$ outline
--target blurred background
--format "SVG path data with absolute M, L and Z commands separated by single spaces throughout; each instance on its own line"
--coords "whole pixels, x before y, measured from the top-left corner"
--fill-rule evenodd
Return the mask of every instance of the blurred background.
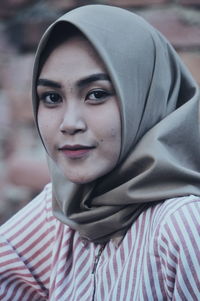
M 40 192 L 45 184 L 49 182 L 49 176 L 44 153 L 35 128 L 32 114 L 31 101 L 31 78 L 34 55 L 39 39 L 46 28 L 58 17 L 64 13 L 76 7 L 88 4 L 103 4 L 120 6 L 130 10 L 142 16 L 162 32 L 172 43 L 188 67 L 199 84 L 200 84 L 200 0 L 101 0 L 97 1 L 69 0 L 1 0 L 0 7 L 0 117 L 0 224 L 4 222 Z

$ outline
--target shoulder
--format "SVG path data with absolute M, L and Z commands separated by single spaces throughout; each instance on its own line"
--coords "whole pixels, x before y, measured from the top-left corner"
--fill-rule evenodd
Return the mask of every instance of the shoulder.
M 55 231 L 54 221 L 51 212 L 51 185 L 47 185 L 41 193 L 26 206 L 0 227 L 0 280 L 1 284 L 0 289 L 0 300 L 19 300 L 15 296 L 15 292 L 17 289 L 23 294 L 27 293 L 27 297 L 35 286 L 35 294 L 37 294 L 37 300 L 46 295 L 46 289 L 44 283 L 41 289 L 41 281 L 36 280 L 44 276 L 49 280 L 52 247 L 52 243 Z M 8 297 L 7 292 L 8 288 L 10 297 Z M 42 262 L 41 267 L 37 262 Z
M 38 196 L 37 196 L 31 201 L 22 209 L 18 212 L 10 219 L 0 227 L 0 237 L 4 236 L 7 240 L 14 243 L 14 241 L 20 240 L 26 237 L 28 239 L 29 236 L 33 235 L 34 232 L 40 231 L 49 232 L 53 225 L 55 219 L 52 215 L 51 200 L 51 184 L 48 184 Z
M 182 223 L 183 223 L 185 227 L 187 223 L 194 224 L 198 227 L 199 226 L 200 210 L 200 197 L 199 197 L 191 195 L 189 196 L 169 199 L 162 203 L 158 208 L 156 216 L 155 221 L 157 225 L 157 229 L 163 230 L 170 227 L 176 227 L 177 224 Z
M 154 239 L 159 240 L 159 243 L 171 245 L 175 246 L 179 245 L 180 249 L 184 245 L 192 245 L 194 241 L 200 243 L 200 236 L 198 235 L 200 228 L 200 197 L 190 195 L 190 196 L 175 198 L 167 200 L 160 205 L 158 205 L 154 218 L 153 235 Z
M 198 300 L 200 283 L 199 275 L 200 265 L 200 215 L 200 198 L 195 196 L 190 196 L 186 197 L 176 198 L 168 200 L 159 206 L 155 220 L 156 222 L 152 237 L 150 253 L 154 255 L 154 259 L 156 263 L 156 270 L 158 270 L 160 274 L 160 278 L 163 279 L 163 288 L 167 293 L 167 295 L 172 297 L 177 300 Z
M 193 269 L 195 272 L 196 268 L 200 269 L 199 263 L 200 261 L 200 254 L 199 250 L 200 242 L 200 198 L 196 196 L 191 196 L 176 198 L 168 200 L 161 205 L 157 213 L 156 222 L 153 234 L 154 252 L 161 258 L 163 263 L 167 265 L 170 263 L 174 268 L 182 265 L 182 273 L 184 269 L 189 270 Z

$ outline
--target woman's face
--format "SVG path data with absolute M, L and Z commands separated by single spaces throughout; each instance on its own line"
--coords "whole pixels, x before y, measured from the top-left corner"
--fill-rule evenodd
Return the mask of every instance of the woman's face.
M 88 183 L 106 174 L 114 168 L 118 160 L 121 147 L 121 123 L 118 102 L 114 89 L 104 66 L 96 53 L 87 40 L 80 36 L 70 39 L 59 46 L 51 53 L 43 67 L 38 80 L 37 92 L 39 99 L 38 122 L 40 132 L 44 143 L 50 156 L 62 170 L 69 181 L 76 183 Z

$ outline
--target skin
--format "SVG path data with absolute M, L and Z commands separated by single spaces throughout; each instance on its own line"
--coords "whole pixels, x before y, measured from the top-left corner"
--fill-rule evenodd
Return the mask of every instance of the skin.
M 41 71 L 38 81 L 37 92 L 39 99 L 38 122 L 40 132 L 48 153 L 51 157 L 61 169 L 68 180 L 75 183 L 84 184 L 95 180 L 111 171 L 116 165 L 120 154 L 121 144 L 121 125 L 119 108 L 116 94 L 102 62 L 97 54 L 87 40 L 80 36 L 76 36 L 58 46 L 50 55 L 46 61 Z

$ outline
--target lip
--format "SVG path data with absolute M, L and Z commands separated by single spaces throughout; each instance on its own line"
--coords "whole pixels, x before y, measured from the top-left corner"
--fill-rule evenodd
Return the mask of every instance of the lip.
M 92 146 L 82 145 L 77 144 L 75 145 L 65 145 L 57 149 L 60 151 L 67 157 L 71 159 L 77 159 L 82 158 L 89 154 L 95 147 L 96 146 Z

